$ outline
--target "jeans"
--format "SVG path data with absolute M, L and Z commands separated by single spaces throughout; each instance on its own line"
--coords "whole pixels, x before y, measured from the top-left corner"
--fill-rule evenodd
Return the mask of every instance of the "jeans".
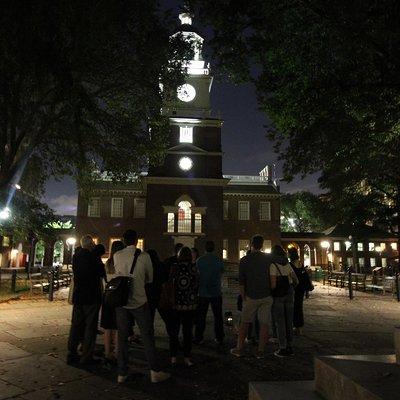
M 73 307 L 70 332 L 68 342 L 68 351 L 70 355 L 77 355 L 77 349 L 80 342 L 82 341 L 82 355 L 81 359 L 83 362 L 92 358 L 95 346 L 97 334 L 97 328 L 100 304 L 94 304 L 92 305 L 74 305 Z
M 127 375 L 129 359 L 129 351 L 128 338 L 130 334 L 130 329 L 132 325 L 132 318 L 134 318 L 140 331 L 144 347 L 146 358 L 149 364 L 151 370 L 158 371 L 160 370 L 158 358 L 155 347 L 154 330 L 148 305 L 147 303 L 142 306 L 134 309 L 130 309 L 122 307 L 117 308 L 116 312 L 118 332 L 118 375 Z
M 276 327 L 279 344 L 280 349 L 285 349 L 288 347 L 292 346 L 293 338 L 293 322 L 294 300 L 293 289 L 291 286 L 288 294 L 282 297 L 275 297 L 272 310 Z
M 170 356 L 176 358 L 179 347 L 179 336 L 180 328 L 182 325 L 183 341 L 183 349 L 184 357 L 190 357 L 191 353 L 192 343 L 192 331 L 193 327 L 194 311 L 189 310 L 183 311 L 179 310 L 173 310 L 170 314 L 169 329 L 168 329 L 170 344 Z
M 206 326 L 206 318 L 209 306 L 211 303 L 211 307 L 214 317 L 214 327 L 215 337 L 218 342 L 222 342 L 224 338 L 224 330 L 222 310 L 222 296 L 217 296 L 215 297 L 200 297 L 197 312 L 197 316 L 195 333 L 195 337 L 197 341 L 203 340 L 204 333 Z
M 294 327 L 299 328 L 303 327 L 304 325 L 303 304 L 304 296 L 305 292 L 302 290 L 297 290 L 296 288 L 294 296 L 294 317 L 293 321 Z

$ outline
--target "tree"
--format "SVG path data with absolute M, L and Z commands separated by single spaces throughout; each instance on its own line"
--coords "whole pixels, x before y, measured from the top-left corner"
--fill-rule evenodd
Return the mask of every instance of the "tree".
M 155 0 L 89 0 L 85 1 L 73 0 L 33 0 L 29 1 L 13 0 L 2 4 L 0 25 L 0 191 L 9 190 L 10 186 L 19 181 L 25 171 L 36 176 L 34 188 L 38 193 L 47 176 L 73 175 L 83 186 L 93 178 L 93 170 L 108 171 L 113 179 L 122 179 L 142 167 L 149 160 L 158 160 L 163 154 L 169 122 L 159 116 L 163 100 L 182 79 L 181 62 L 185 57 L 187 49 L 180 37 L 170 38 L 171 19 L 159 10 Z M 161 79 L 164 90 L 159 89 Z
M 285 179 L 290 180 L 295 176 L 321 171 L 321 187 L 329 190 L 331 201 L 342 207 L 342 219 L 382 220 L 399 233 L 400 225 L 400 27 L 398 23 L 400 8 L 395 0 L 335 1 L 310 0 L 266 1 L 258 0 L 250 2 L 228 0 L 216 3 L 210 0 L 203 0 L 199 5 L 202 15 L 211 23 L 214 33 L 212 46 L 226 72 L 235 80 L 250 80 L 255 83 L 260 106 L 274 122 L 267 135 L 275 141 L 276 149 L 284 163 Z
M 320 232 L 328 228 L 333 222 L 333 220 L 329 218 L 331 213 L 328 211 L 328 205 L 318 196 L 310 192 L 304 191 L 293 193 L 283 194 L 281 198 L 281 227 L 282 231 L 311 232 Z

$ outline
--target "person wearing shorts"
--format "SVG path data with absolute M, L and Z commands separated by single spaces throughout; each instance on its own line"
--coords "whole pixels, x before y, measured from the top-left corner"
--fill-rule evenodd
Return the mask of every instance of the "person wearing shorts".
M 270 280 L 270 266 L 272 261 L 272 257 L 262 251 L 264 240 L 262 236 L 258 235 L 252 238 L 251 247 L 251 252 L 240 260 L 239 271 L 239 280 L 240 290 L 243 300 L 243 308 L 241 322 L 239 328 L 237 346 L 230 351 L 232 355 L 239 357 L 243 355 L 243 349 L 249 326 L 257 316 L 260 326 L 260 336 L 256 358 L 263 358 L 266 344 L 268 340 L 268 331 L 271 324 L 271 311 L 273 300 L 271 293 Z

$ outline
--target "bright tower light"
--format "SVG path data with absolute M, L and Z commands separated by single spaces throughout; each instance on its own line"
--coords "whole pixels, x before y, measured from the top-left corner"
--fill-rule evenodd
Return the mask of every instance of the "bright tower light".
M 18 190 L 22 189 L 21 188 L 21 186 L 17 183 L 13 186 Z
M 193 161 L 188 157 L 182 157 L 179 161 L 179 166 L 183 171 L 187 171 L 191 169 L 193 165 Z
M 7 207 L 4 208 L 4 209 L 0 211 L 0 219 L 5 220 L 9 219 L 11 215 L 11 210 Z

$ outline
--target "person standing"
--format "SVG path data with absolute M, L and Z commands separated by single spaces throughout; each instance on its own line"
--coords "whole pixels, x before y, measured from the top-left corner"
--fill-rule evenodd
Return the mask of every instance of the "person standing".
M 170 324 L 168 332 L 170 339 L 170 347 L 171 365 L 174 366 L 177 364 L 177 355 L 179 347 L 179 335 L 180 329 L 182 326 L 183 340 L 183 345 L 184 361 L 185 365 L 189 367 L 194 366 L 191 358 L 192 338 L 192 334 L 194 314 L 198 304 L 198 284 L 199 280 L 197 267 L 192 261 L 191 249 L 188 247 L 182 247 L 178 256 L 178 262 L 171 268 L 170 277 L 174 282 L 174 293 L 175 303 L 170 314 Z
M 117 353 L 117 330 L 116 315 L 115 308 L 109 306 L 103 302 L 102 306 L 100 327 L 104 329 L 104 339 L 105 357 L 106 363 L 112 364 L 115 360 Z M 116 252 L 121 250 L 125 247 L 122 241 L 117 240 L 112 243 L 111 247 L 110 256 L 106 262 L 105 266 L 106 276 L 106 280 L 107 282 L 115 277 L 115 270 L 113 257 Z M 115 348 L 113 353 L 112 349 L 113 347 L 113 343 Z
M 147 360 L 150 367 L 151 382 L 155 383 L 163 381 L 169 378 L 169 374 L 161 371 L 155 345 L 154 331 L 145 289 L 145 285 L 152 282 L 153 278 L 153 272 L 151 260 L 148 254 L 136 248 L 138 239 L 136 231 L 129 229 L 124 233 L 123 238 L 126 247 L 114 254 L 115 276 L 133 276 L 133 280 L 130 290 L 128 302 L 126 306 L 117 308 L 116 313 L 118 332 L 118 383 L 124 383 L 128 375 L 129 349 L 128 340 L 132 324 L 132 318 L 134 318 L 139 328 L 141 335 Z M 132 275 L 130 273 L 133 264 L 134 266 Z
M 181 243 L 176 243 L 174 247 L 174 255 L 166 259 L 165 258 L 164 265 L 165 271 L 167 276 L 169 276 L 170 271 L 171 267 L 177 263 L 178 261 L 178 256 L 179 252 L 183 246 L 183 244 Z
M 276 326 L 279 345 L 279 350 L 275 351 L 274 355 L 278 357 L 283 357 L 293 355 L 293 326 L 294 292 L 294 288 L 298 283 L 297 277 L 288 261 L 286 253 L 281 246 L 277 245 L 273 247 L 271 254 L 273 258 L 273 262 L 270 267 L 271 288 L 274 299 L 272 309 L 274 319 Z
M 273 301 L 271 294 L 269 271 L 271 260 L 271 256 L 262 252 L 264 239 L 261 235 L 257 235 L 252 238 L 251 245 L 251 252 L 240 260 L 239 271 L 239 286 L 243 301 L 243 308 L 241 322 L 239 328 L 237 346 L 231 350 L 231 354 L 237 357 L 241 357 L 243 353 L 243 349 L 249 326 L 254 320 L 257 315 L 260 327 L 258 350 L 256 354 L 257 358 L 263 358 L 265 348 L 268 338 L 268 331 L 271 319 L 271 309 Z
M 302 335 L 304 323 L 303 302 L 306 291 L 310 291 L 314 289 L 310 279 L 309 275 L 304 267 L 300 262 L 299 256 L 296 248 L 289 249 L 290 264 L 297 277 L 299 284 L 295 287 L 294 292 L 294 303 L 293 324 L 295 331 L 298 335 Z
M 104 264 L 98 262 L 96 255 L 91 252 L 95 246 L 92 237 L 88 235 L 81 238 L 81 248 L 77 249 L 73 257 L 74 288 L 72 297 L 73 301 L 73 307 L 70 332 L 68 342 L 68 347 L 67 364 L 73 364 L 77 363 L 84 364 L 89 364 L 97 361 L 93 357 L 97 333 L 97 327 L 99 311 L 102 301 L 102 291 L 101 280 L 104 275 Z M 79 358 L 77 348 L 82 340 L 82 354 Z
M 206 326 L 206 318 L 210 304 L 214 318 L 214 327 L 215 339 L 218 344 L 222 344 L 224 339 L 224 332 L 222 308 L 222 302 L 221 279 L 224 267 L 221 259 L 214 254 L 215 246 L 214 241 L 206 241 L 206 254 L 197 259 L 197 266 L 199 273 L 199 304 L 197 312 L 197 318 L 195 330 L 195 344 L 201 344 L 204 340 L 204 333 Z

